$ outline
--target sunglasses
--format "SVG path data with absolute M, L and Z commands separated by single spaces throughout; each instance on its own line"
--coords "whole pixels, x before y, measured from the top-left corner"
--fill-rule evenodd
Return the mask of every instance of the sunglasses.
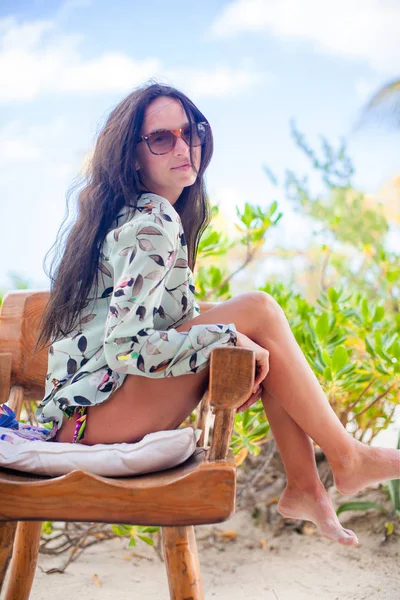
M 147 135 L 142 136 L 138 139 L 138 143 L 145 141 L 151 153 L 157 155 L 161 155 L 169 153 L 174 149 L 178 138 L 182 138 L 190 148 L 190 139 L 191 141 L 191 145 L 195 147 L 201 145 L 205 142 L 207 122 L 203 121 L 204 122 L 193 123 L 181 128 L 173 130 L 159 130 Z

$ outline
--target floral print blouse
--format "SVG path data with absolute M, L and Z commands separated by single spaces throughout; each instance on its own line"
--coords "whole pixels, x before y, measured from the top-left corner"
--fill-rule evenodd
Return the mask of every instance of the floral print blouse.
M 133 215 L 126 205 L 118 214 L 102 245 L 98 267 L 101 271 L 97 293 L 82 312 L 74 330 L 68 336 L 53 342 L 49 348 L 45 395 L 36 412 L 39 423 L 52 423 L 52 438 L 60 427 L 64 416 L 71 417 L 78 408 L 102 403 L 121 385 L 128 374 L 157 378 L 177 376 L 202 370 L 207 366 L 211 350 L 220 345 L 237 345 L 237 331 L 234 324 L 195 324 L 186 332 L 177 332 L 176 327 L 198 316 L 200 310 L 194 296 L 195 289 L 192 272 L 189 267 L 186 241 L 180 217 L 170 202 L 159 195 L 146 193 L 138 197 L 137 208 Z

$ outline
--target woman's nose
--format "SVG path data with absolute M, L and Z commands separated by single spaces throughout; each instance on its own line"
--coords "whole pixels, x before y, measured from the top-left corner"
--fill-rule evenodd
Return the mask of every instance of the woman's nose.
M 175 154 L 178 155 L 183 154 L 187 154 L 189 150 L 189 147 L 182 137 L 178 137 L 176 141 L 175 148 Z

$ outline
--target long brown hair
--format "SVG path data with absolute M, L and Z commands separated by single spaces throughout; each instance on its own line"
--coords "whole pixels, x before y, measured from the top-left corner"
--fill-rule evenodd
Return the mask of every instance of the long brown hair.
M 143 193 L 143 186 L 135 166 L 137 140 L 140 134 L 146 108 L 158 96 L 169 96 L 180 101 L 190 122 L 206 121 L 205 117 L 187 96 L 174 87 L 151 81 L 134 90 L 113 109 L 98 136 L 92 156 L 83 176 L 84 187 L 78 196 L 76 221 L 60 234 L 69 212 L 69 199 L 75 183 L 67 194 L 67 215 L 61 225 L 55 242 L 45 257 L 44 264 L 51 249 L 56 248 L 56 255 L 51 265 L 49 276 L 51 281 L 50 296 L 41 320 L 35 351 L 64 336 L 73 330 L 82 309 L 86 308 L 92 287 L 98 288 L 98 264 L 101 247 L 105 237 L 122 207 L 129 205 L 136 207 L 138 197 Z M 211 159 L 213 151 L 213 139 L 211 129 L 207 126 L 205 142 L 202 148 L 200 168 L 194 184 L 185 188 L 173 206 L 180 216 L 187 244 L 189 267 L 194 270 L 199 241 L 211 218 L 210 208 L 205 188 L 204 173 Z

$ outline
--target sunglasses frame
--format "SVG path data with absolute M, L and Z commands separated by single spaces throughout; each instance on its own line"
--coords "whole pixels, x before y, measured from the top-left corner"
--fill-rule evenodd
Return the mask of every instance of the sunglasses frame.
M 185 143 L 189 146 L 189 144 L 182 135 L 182 131 L 186 129 L 189 125 L 185 125 L 185 126 L 178 129 L 162 129 L 155 131 L 148 135 L 143 135 L 138 138 L 137 143 L 145 141 L 148 147 L 150 152 L 155 155 L 164 155 L 174 150 L 176 144 L 177 138 L 182 138 Z M 150 146 L 151 137 L 160 133 L 161 132 L 169 132 L 174 135 L 172 148 L 167 151 L 161 153 L 157 153 L 152 150 Z M 207 121 L 201 121 L 193 124 L 197 127 L 200 125 L 204 125 L 204 130 L 209 125 Z M 195 147 L 201 146 L 203 142 L 200 142 L 200 144 L 191 144 Z

